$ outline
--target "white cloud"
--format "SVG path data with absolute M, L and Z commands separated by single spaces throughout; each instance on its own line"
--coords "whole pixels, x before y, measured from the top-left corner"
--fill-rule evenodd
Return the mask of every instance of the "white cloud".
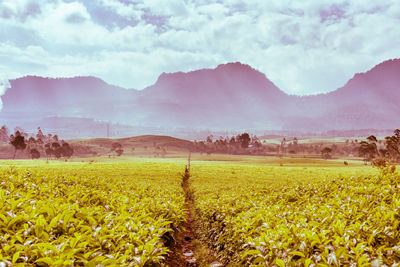
M 143 0 L 142 5 L 140 5 L 144 8 L 148 8 L 151 12 L 153 15 L 168 16 L 180 16 L 185 15 L 187 14 L 186 5 L 184 1 L 178 0 L 167 0 L 169 1 L 161 0 Z
M 11 87 L 9 82 L 8 79 L 0 77 L 0 97 L 6 92 L 6 90 L 10 88 Z M 2 104 L 1 97 L 0 100 L 0 111 L 2 108 Z
M 132 4 L 125 4 L 118 1 L 112 0 L 98 0 L 101 5 L 110 9 L 120 15 L 124 17 L 126 17 L 130 19 L 140 20 L 142 15 L 144 14 L 143 10 L 139 9 L 136 5 Z
M 332 90 L 341 86 L 357 72 L 365 71 L 382 61 L 400 56 L 400 29 L 397 25 L 400 19 L 400 4 L 395 0 L 367 2 L 360 0 L 332 0 L 313 1 L 273 0 L 269 1 L 259 0 L 245 1 L 241 0 L 213 1 L 208 0 L 188 1 L 137 0 L 133 1 L 96 0 L 105 9 L 132 23 L 116 24 L 112 27 L 106 27 L 107 13 L 100 13 L 104 22 L 93 19 L 94 13 L 87 1 L 40 0 L 35 2 L 27 0 L 0 0 L 0 71 L 7 77 L 29 74 L 52 76 L 94 75 L 121 86 L 140 89 L 153 83 L 161 72 L 187 71 L 199 68 L 211 67 L 231 61 L 241 61 L 263 72 L 282 89 L 288 93 L 307 94 Z M 20 34 L 9 34 L 13 31 L 21 31 Z

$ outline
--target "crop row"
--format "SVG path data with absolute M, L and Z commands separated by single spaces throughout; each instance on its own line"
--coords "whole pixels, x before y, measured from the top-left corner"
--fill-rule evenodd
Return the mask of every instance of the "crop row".
M 200 230 L 204 239 L 216 252 L 225 263 L 236 265 L 321 266 L 382 266 L 400 262 L 400 178 L 398 174 L 392 174 L 381 176 L 371 168 L 338 169 L 268 168 L 231 166 L 192 166 L 192 178 Z
M 80 265 L 85 266 L 111 265 L 138 266 L 160 264 L 164 259 L 168 251 L 165 243 L 169 237 L 169 233 L 184 220 L 184 200 L 179 178 L 182 169 L 179 165 L 150 163 L 130 164 L 119 163 L 105 164 L 84 164 L 32 167 L 28 169 L 18 168 L 0 169 L 0 262 L 17 265 L 56 266 Z

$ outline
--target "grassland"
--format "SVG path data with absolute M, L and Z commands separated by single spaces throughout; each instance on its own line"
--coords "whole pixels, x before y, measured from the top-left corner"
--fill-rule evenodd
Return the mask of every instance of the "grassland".
M 370 266 L 390 265 L 400 262 L 399 208 L 400 204 L 400 176 L 395 173 L 382 176 L 378 171 L 357 161 L 351 161 L 345 166 L 341 160 L 329 160 L 217 155 L 209 156 L 194 154 L 191 166 L 188 192 L 193 200 L 194 225 L 198 246 L 194 252 L 197 257 L 207 257 L 206 253 L 215 253 L 221 263 L 228 265 L 307 266 L 345 265 Z M 32 264 L 47 266 L 56 263 L 60 265 L 130 265 L 135 266 L 164 265 L 174 234 L 183 224 L 186 215 L 185 196 L 181 184 L 186 159 L 123 157 L 117 159 L 108 157 L 77 159 L 70 161 L 34 161 L 28 160 L 0 161 L 0 195 L 0 261 L 23 265 Z M 206 264 L 207 260 L 197 262 Z

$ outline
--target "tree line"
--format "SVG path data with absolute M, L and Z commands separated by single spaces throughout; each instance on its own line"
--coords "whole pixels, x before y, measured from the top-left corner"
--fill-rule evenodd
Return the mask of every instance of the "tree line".
M 238 154 L 268 155 L 285 156 L 303 156 L 320 157 L 326 159 L 332 158 L 333 155 L 351 157 L 362 157 L 366 163 L 371 162 L 375 159 L 383 159 L 395 162 L 400 163 L 400 130 L 397 128 L 392 136 L 388 136 L 383 140 L 379 140 L 373 135 L 369 136 L 366 140 L 362 141 L 355 139 L 348 139 L 341 143 L 334 143 L 328 146 L 325 142 L 305 143 L 300 143 L 297 137 L 289 138 L 284 136 L 279 143 L 268 143 L 264 140 L 260 140 L 257 136 L 246 133 L 239 134 L 231 137 L 222 137 L 216 138 L 212 135 L 208 136 L 204 141 L 194 141 L 193 152 L 207 153 L 208 154 L 215 153 Z
M 251 136 L 247 133 L 243 133 L 236 136 L 228 137 L 222 137 L 222 136 L 217 139 L 212 135 L 208 136 L 205 141 L 195 141 L 193 147 L 193 152 L 208 153 L 206 154 L 217 153 L 240 154 L 249 153 L 249 149 L 254 150 L 262 147 L 260 140 L 255 136 Z
M 307 156 L 329 158 L 333 155 L 344 156 L 353 156 L 358 154 L 358 140 L 346 140 L 346 142 L 342 144 L 333 144 L 328 148 L 326 143 L 300 143 L 297 137 L 284 137 L 278 142 L 267 142 L 266 140 L 262 140 L 255 135 L 251 135 L 247 133 L 243 133 L 235 136 L 227 137 L 222 137 L 216 138 L 212 135 L 208 136 L 204 141 L 195 141 L 194 144 L 193 152 L 207 153 L 208 154 L 215 153 L 238 154 L 264 155 L 271 155 L 283 157 L 288 156 L 305 157 Z
M 359 155 L 363 158 L 366 163 L 371 161 L 375 165 L 387 164 L 387 162 L 400 163 L 400 129 L 395 129 L 393 136 L 386 136 L 384 144 L 380 145 L 378 139 L 373 135 L 367 137 L 365 141 L 360 141 L 359 151 Z
M 56 134 L 49 134 L 45 135 L 39 126 L 36 135 L 30 135 L 23 130 L 19 127 L 14 128 L 14 133 L 10 134 L 9 129 L 4 124 L 0 129 L 0 142 L 8 143 L 13 146 L 14 150 L 13 159 L 14 159 L 19 151 L 27 153 L 32 159 L 37 159 L 46 154 L 47 159 L 56 158 L 58 159 L 62 157 L 69 158 L 73 155 L 74 151 L 73 147 L 68 143 L 63 140 L 59 140 L 58 135 Z

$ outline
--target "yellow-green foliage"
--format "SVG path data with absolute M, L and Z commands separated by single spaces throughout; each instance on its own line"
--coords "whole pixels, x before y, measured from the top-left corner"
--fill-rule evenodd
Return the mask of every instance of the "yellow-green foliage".
M 180 174 L 183 169 L 182 165 L 153 163 L 109 163 L 79 164 L 75 163 L 24 168 L 24 167 L 0 168 L 0 263 L 45 266 L 49 265 L 120 266 L 142 266 L 161 262 L 168 250 L 164 244 L 164 237 L 184 220 L 184 198 L 180 183 Z
M 260 264 L 264 265 L 291 266 L 324 266 L 328 265 L 345 266 L 367 266 L 372 262 L 375 266 L 388 265 L 400 262 L 400 178 L 396 173 L 381 177 L 377 171 L 369 167 L 359 168 L 290 168 L 228 165 L 194 165 L 192 169 L 192 185 L 195 191 L 195 198 L 200 229 L 207 242 L 216 249 L 218 255 L 228 263 L 244 265 Z

